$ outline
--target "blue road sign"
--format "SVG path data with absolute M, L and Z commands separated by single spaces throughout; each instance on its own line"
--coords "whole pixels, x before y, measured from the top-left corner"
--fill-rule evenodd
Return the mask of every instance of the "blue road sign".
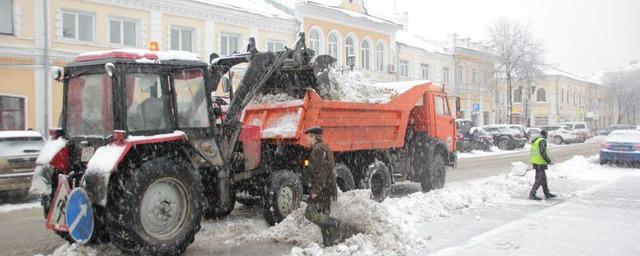
M 91 202 L 88 197 L 85 190 L 79 187 L 72 190 L 68 198 L 66 210 L 66 223 L 68 227 L 68 231 L 73 240 L 79 243 L 86 243 L 91 238 L 94 226 L 94 222 Z
M 473 112 L 479 112 L 480 110 L 480 104 L 478 103 L 474 103 L 473 106 Z

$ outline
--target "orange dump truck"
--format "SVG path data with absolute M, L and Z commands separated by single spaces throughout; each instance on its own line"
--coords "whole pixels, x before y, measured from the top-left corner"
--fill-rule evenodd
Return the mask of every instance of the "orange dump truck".
M 305 173 L 305 161 L 310 148 L 304 132 L 307 128 L 318 125 L 324 129 L 323 138 L 336 155 L 338 185 L 342 191 L 358 188 L 371 188 L 373 199 L 382 201 L 387 195 L 393 182 L 408 180 L 420 183 L 424 192 L 443 187 L 446 175 L 446 166 L 454 166 L 456 161 L 455 153 L 456 135 L 454 120 L 448 98 L 442 87 L 426 80 L 371 85 L 395 91 L 386 103 L 362 103 L 342 101 L 324 100 L 314 90 L 309 90 L 303 99 L 280 102 L 251 105 L 246 108 L 242 120 L 245 127 L 261 128 L 262 164 L 273 170 L 290 170 L 298 174 L 306 191 L 309 182 Z M 243 191 L 241 185 L 238 190 Z

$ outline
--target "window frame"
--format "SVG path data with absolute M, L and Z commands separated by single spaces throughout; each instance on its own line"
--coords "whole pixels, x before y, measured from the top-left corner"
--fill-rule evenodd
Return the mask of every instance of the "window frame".
M 420 76 L 422 80 L 428 80 L 429 78 L 429 64 L 425 63 L 421 63 L 420 66 Z
M 8 9 L 9 11 L 8 20 L 10 24 L 10 32 L 4 32 L 0 31 L 0 35 L 15 35 L 16 30 L 15 27 L 15 11 L 14 13 L 15 1 L 13 0 L 7 0 L 10 8 Z
M 345 65 L 348 65 L 348 61 L 349 55 L 354 57 L 354 66 L 357 65 L 357 48 L 355 42 L 359 41 L 354 36 L 350 35 L 348 35 L 345 40 L 345 62 L 344 60 Z M 347 44 L 347 41 L 351 41 L 350 45 Z M 350 55 L 350 52 L 353 53 Z
M 442 79 L 443 83 L 445 82 L 449 82 L 450 76 L 449 78 L 450 74 L 450 70 L 449 67 L 443 67 L 442 70 L 443 74 L 443 78 Z
M 95 42 L 96 34 L 96 14 L 94 13 L 81 11 L 71 10 L 65 10 L 67 9 L 61 11 L 62 15 L 62 19 L 61 30 L 62 28 L 61 38 L 64 40 L 76 41 L 81 42 Z M 87 41 L 81 40 L 79 35 L 80 31 L 79 19 L 80 15 L 88 16 L 91 17 L 92 22 L 91 27 L 91 40 Z M 74 16 L 74 38 L 65 37 L 64 32 L 64 16 L 65 14 Z
M 340 49 L 341 37 L 337 31 L 331 31 L 328 35 L 327 43 L 328 53 L 327 51 L 328 54 L 336 59 L 336 63 L 340 63 Z M 332 36 L 335 37 L 335 42 L 332 41 Z M 335 50 L 335 53 L 332 52 Z
M 195 28 L 176 25 L 171 25 L 169 31 L 169 49 L 172 50 L 176 51 L 197 52 L 196 48 L 197 44 L 196 34 L 196 30 Z M 183 40 L 184 32 L 182 31 L 190 31 L 191 33 L 191 50 L 185 50 L 183 44 Z M 178 31 L 178 48 L 174 50 L 174 46 L 172 43 L 171 33 L 174 29 Z
M 384 42 L 380 41 L 376 44 L 375 49 L 376 71 L 380 72 L 384 72 L 385 70 L 385 58 L 386 48 Z
M 513 92 L 513 98 L 512 102 L 515 103 L 522 103 L 522 89 L 518 88 L 516 88 Z M 516 97 L 517 96 L 519 97 Z
M 536 102 L 539 103 L 546 103 L 546 90 L 543 88 L 538 88 L 536 91 Z M 543 92 L 542 96 L 543 96 L 541 101 L 540 99 L 540 93 Z
M 309 30 L 309 43 L 308 48 L 313 50 L 315 54 L 316 55 L 320 55 L 323 49 L 323 36 L 322 32 L 319 28 L 315 27 L 314 27 Z M 317 33 L 318 37 L 319 38 L 313 38 L 313 33 Z M 314 48 L 316 48 L 313 44 L 317 44 L 317 49 Z
M 109 17 L 107 22 L 108 26 L 108 38 L 110 45 L 125 46 L 134 47 L 134 48 L 138 47 L 139 43 L 139 38 L 138 34 L 140 25 L 138 20 L 124 17 Z M 124 23 L 126 22 L 130 22 L 134 24 L 134 45 L 128 45 L 124 44 L 124 35 L 125 37 L 124 28 Z M 111 28 L 112 30 L 111 21 L 115 21 L 120 23 L 120 41 L 121 42 L 117 43 L 112 42 L 111 33 Z
M 371 70 L 371 41 L 366 38 L 363 38 L 360 43 L 360 50 L 361 60 L 360 64 L 361 68 L 367 70 Z M 367 45 L 367 47 L 364 47 L 365 42 Z
M 241 48 L 241 34 L 226 32 L 221 32 L 219 36 L 219 43 L 220 55 L 223 56 L 230 56 L 232 55 L 234 51 L 232 51 L 231 45 L 229 42 L 231 37 L 232 38 L 236 38 L 237 42 L 235 46 L 235 52 L 239 52 Z M 223 43 L 222 45 L 223 38 L 226 38 L 227 42 L 227 48 L 225 49 L 226 53 L 223 52 Z
M 409 76 L 409 61 L 407 60 L 402 59 L 398 61 L 398 71 L 400 76 L 406 78 L 410 77 Z
M 282 40 L 268 39 L 265 42 L 265 49 L 268 51 L 270 51 L 269 48 L 269 44 L 272 44 L 273 46 L 273 51 L 271 51 L 272 52 L 282 51 L 284 48 L 286 44 L 285 41 Z M 280 49 L 276 49 L 278 44 L 282 45 L 281 46 Z
M 0 102 L 2 102 L 2 98 L 6 97 L 9 98 L 17 98 L 22 101 L 22 110 L 21 108 L 22 113 L 19 113 L 22 118 L 22 124 L 17 126 L 23 128 L 20 130 L 24 130 L 27 128 L 27 124 L 28 102 L 28 98 L 25 96 L 12 94 L 0 93 Z M 2 114 L 5 112 L 0 103 L 0 121 L 3 121 Z M 1 125 L 3 123 L 1 122 L 0 122 Z M 1 128 L 0 131 L 2 130 Z

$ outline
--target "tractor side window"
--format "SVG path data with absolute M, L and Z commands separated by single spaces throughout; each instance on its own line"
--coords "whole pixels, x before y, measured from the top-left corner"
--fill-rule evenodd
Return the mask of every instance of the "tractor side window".
M 176 100 L 178 112 L 178 121 L 180 127 L 209 127 L 209 122 L 207 110 L 207 106 L 204 79 L 202 69 L 190 69 L 186 70 L 173 71 L 174 87 L 176 94 Z
M 162 84 L 160 76 L 156 74 L 127 74 L 126 79 L 127 123 L 129 131 L 138 131 L 157 130 L 168 129 L 167 117 L 170 116 L 166 113 L 165 102 L 163 96 L 161 84 Z

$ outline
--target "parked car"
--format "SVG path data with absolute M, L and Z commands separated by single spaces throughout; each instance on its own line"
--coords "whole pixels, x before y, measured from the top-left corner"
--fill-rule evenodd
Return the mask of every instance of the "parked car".
M 494 144 L 493 136 L 487 133 L 483 128 L 479 127 L 473 127 L 470 131 L 470 135 L 468 136 L 458 138 L 458 145 L 462 147 L 458 148 L 462 152 L 469 152 L 475 150 L 491 151 L 489 150 Z M 460 143 L 461 140 L 464 143 Z
M 562 125 L 565 125 L 569 127 L 582 136 L 583 140 L 593 137 L 593 132 L 592 134 L 591 130 L 586 122 L 563 122 Z
M 511 124 L 510 126 L 509 124 L 509 128 L 516 130 L 520 135 L 521 137 L 529 139 L 527 137 L 526 127 L 525 127 L 522 125 Z
M 639 128 L 638 126 L 634 125 L 618 124 L 620 125 L 613 125 L 602 129 L 597 132 L 598 135 L 605 135 L 603 136 L 609 135 L 612 131 L 617 130 L 634 130 Z
M 517 131 L 509 127 L 511 125 L 488 125 L 484 126 L 479 126 L 490 135 L 493 137 L 493 140 L 497 147 L 503 150 L 512 150 L 516 148 L 522 148 L 526 143 L 526 139 Z
M 534 142 L 532 141 L 540 136 L 541 129 L 539 128 L 527 128 L 527 138 L 529 142 Z
M 471 120 L 465 119 L 457 119 L 455 120 L 456 124 L 456 130 L 466 136 L 470 135 L 470 131 L 473 126 L 473 122 Z
M 558 144 L 566 144 L 579 142 L 581 140 L 581 136 L 578 133 L 571 130 L 567 127 L 563 125 L 549 125 L 547 126 L 541 126 L 540 129 L 548 131 L 548 138 L 551 143 Z
M 617 164 L 628 164 L 636 166 L 640 165 L 640 130 L 616 130 L 611 132 L 607 138 L 602 142 L 600 152 L 600 164 L 612 163 Z
M 6 196 L 13 196 L 20 197 L 26 195 L 30 186 L 36 159 L 45 143 L 45 140 L 40 133 L 33 131 L 0 131 L 0 193 Z

